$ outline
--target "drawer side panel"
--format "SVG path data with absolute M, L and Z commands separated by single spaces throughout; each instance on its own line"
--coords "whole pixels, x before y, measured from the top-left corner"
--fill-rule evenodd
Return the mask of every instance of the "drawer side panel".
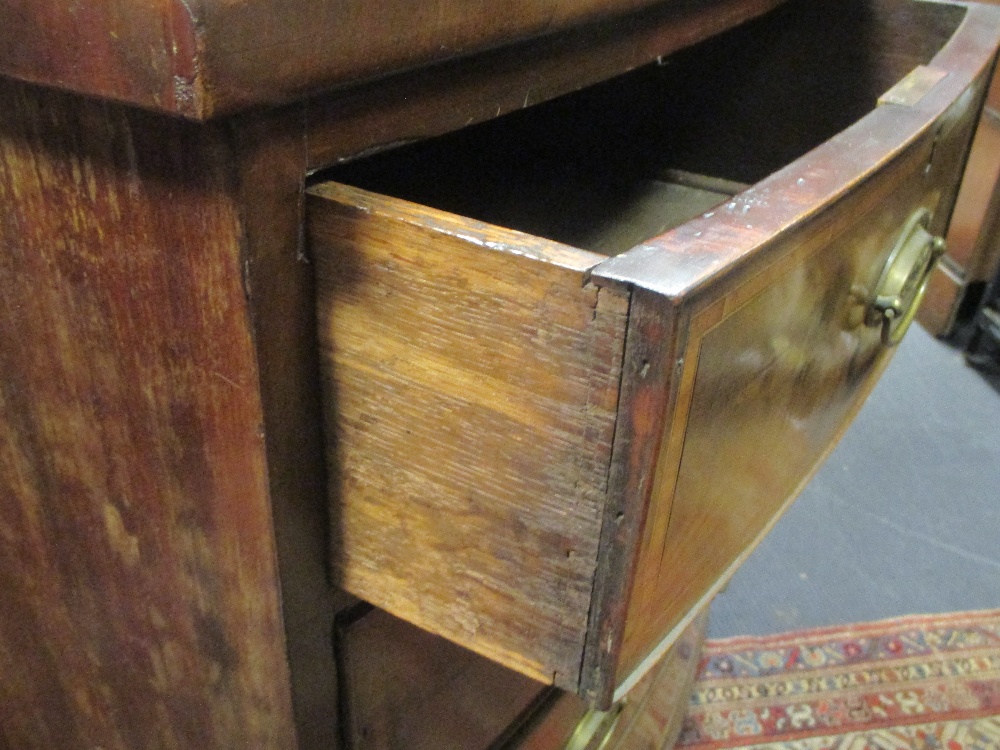
M 627 298 L 585 283 L 589 255 L 543 243 L 509 252 L 491 228 L 400 201 L 341 186 L 322 186 L 309 198 L 309 232 L 318 271 L 318 311 L 330 477 L 333 569 L 338 582 L 351 592 L 407 620 L 535 678 L 569 688 L 576 687 L 594 577 L 618 395 Z

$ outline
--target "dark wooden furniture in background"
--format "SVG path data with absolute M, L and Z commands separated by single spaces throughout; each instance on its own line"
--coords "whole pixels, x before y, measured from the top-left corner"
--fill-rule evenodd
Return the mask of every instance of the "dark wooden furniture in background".
M 972 331 L 966 349 L 967 361 L 974 366 L 988 368 L 995 370 L 1000 368 L 1000 269 L 998 269 L 993 278 L 987 286 L 974 312 L 971 325 Z
M 593 558 L 572 560 L 557 531 L 539 550 L 591 568 L 577 570 L 574 609 L 563 612 L 573 634 L 556 667 L 532 673 L 604 704 L 616 691 L 626 700 L 608 716 L 587 714 L 596 742 L 611 729 L 620 748 L 637 741 L 653 712 L 643 687 L 686 682 L 706 601 L 835 439 L 887 356 L 858 315 L 865 297 L 846 280 L 870 285 L 912 210 L 927 207 L 930 232 L 943 232 L 1000 27 L 993 9 L 897 0 L 837 2 L 754 0 L 640 2 L 515 0 L 473 13 L 457 0 L 411 5 L 262 0 L 85 4 L 0 0 L 0 449 L 0 698 L 0 748 L 122 749 L 336 748 L 405 699 L 371 684 L 392 648 L 427 657 L 450 692 L 477 702 L 502 680 L 490 725 L 451 724 L 452 737 L 486 737 L 514 716 L 495 742 L 522 748 L 554 748 L 571 736 L 587 702 L 522 678 L 375 610 L 358 619 L 357 600 L 338 585 L 350 575 L 341 533 L 349 521 L 354 466 L 338 459 L 337 392 L 322 399 L 313 254 L 303 241 L 323 225 L 304 226 L 307 183 L 345 177 L 326 170 L 380 152 L 423 141 L 581 90 L 661 59 L 665 64 L 564 100 L 593 113 L 633 112 L 649 119 L 605 123 L 625 146 L 653 141 L 674 168 L 756 185 L 714 216 L 696 219 L 617 257 L 562 269 L 584 299 L 606 300 L 607 325 L 583 305 L 577 329 L 606 331 L 620 353 L 608 353 L 607 414 L 586 413 L 580 447 L 593 470 L 560 483 L 593 481 L 585 542 Z M 782 470 L 772 474 L 743 451 L 758 416 L 779 442 Z M 691 104 L 692 128 L 674 127 L 668 98 L 614 99 L 672 81 Z M 587 151 L 606 172 L 638 163 L 627 148 Z M 810 72 L 769 100 L 755 93 L 789 69 Z M 922 64 L 914 84 L 871 112 L 877 96 Z M 556 103 L 519 121 L 527 128 L 573 114 Z M 810 80 L 835 107 L 802 106 L 801 80 Z M 532 262 L 520 247 L 482 249 L 515 266 Z M 835 348 L 840 314 L 858 339 L 855 352 Z M 824 30 L 824 43 L 809 50 L 802 23 Z M 692 56 L 674 53 L 743 25 Z M 582 129 L 562 146 L 585 149 L 594 134 Z M 503 124 L 467 132 L 492 144 Z M 730 420 L 740 429 L 719 439 L 715 419 Z M 447 677 L 447 660 L 471 664 Z M 526 550 L 541 530 L 525 525 Z M 340 262 L 335 247 L 314 260 Z M 492 634 L 468 645 L 485 652 Z M 323 413 L 335 428 L 324 442 Z M 360 265 L 356 282 L 377 269 Z M 748 64 L 731 65 L 741 47 Z
M 944 337 L 956 332 L 971 322 L 986 285 L 1000 263 L 1000 77 L 994 76 L 972 145 L 947 237 L 947 251 L 931 279 L 919 317 L 920 323 L 933 334 Z

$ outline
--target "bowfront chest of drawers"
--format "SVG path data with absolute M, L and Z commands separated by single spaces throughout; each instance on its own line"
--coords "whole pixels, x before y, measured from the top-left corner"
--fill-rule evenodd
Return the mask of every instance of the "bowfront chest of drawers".
M 911 0 L 743 0 L 471 3 L 229 2 L 76 5 L 0 2 L 0 327 L 1 572 L 5 601 L 0 610 L 0 748 L 66 748 L 639 748 L 671 743 L 695 665 L 707 603 L 781 513 L 846 428 L 912 320 L 942 243 L 1000 38 L 1000 10 L 973 5 Z

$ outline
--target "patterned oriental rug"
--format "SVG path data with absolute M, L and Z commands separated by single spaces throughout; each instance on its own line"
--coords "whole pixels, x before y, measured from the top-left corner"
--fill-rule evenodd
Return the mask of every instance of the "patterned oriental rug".
M 927 616 L 915 616 L 879 622 L 810 630 L 760 638 L 742 637 L 707 642 L 691 704 L 677 748 L 687 750 L 719 750 L 725 748 L 752 748 L 756 750 L 1000 750 L 1000 610 Z

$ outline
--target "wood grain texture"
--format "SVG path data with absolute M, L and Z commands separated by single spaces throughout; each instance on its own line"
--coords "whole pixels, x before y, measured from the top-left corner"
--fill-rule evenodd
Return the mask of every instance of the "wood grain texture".
M 482 750 L 492 747 L 499 737 L 550 688 L 388 614 L 361 604 L 369 611 L 361 617 L 347 616 L 338 628 L 338 657 L 342 666 L 341 678 L 345 709 L 345 750 L 439 750 L 443 748 Z
M 544 682 L 577 688 L 607 482 L 618 394 L 626 310 L 625 297 L 587 285 L 586 271 L 599 256 L 328 182 L 309 191 L 308 233 L 317 265 L 319 323 L 331 485 L 333 566 L 344 588 L 401 617 Z
M 9 344 L 0 353 L 0 476 L 5 484 L 0 557 L 0 698 L 0 745 L 14 747 L 294 747 L 288 685 L 292 686 L 301 747 L 329 747 L 335 730 L 330 615 L 345 599 L 323 575 L 329 519 L 335 548 L 354 527 L 340 515 L 340 492 L 367 481 L 362 507 L 384 525 L 378 538 L 358 536 L 393 575 L 414 569 L 419 585 L 399 580 L 394 607 L 454 623 L 471 647 L 549 680 L 577 688 L 595 566 L 605 558 L 610 577 L 598 586 L 601 613 L 622 611 L 617 594 L 628 581 L 627 550 L 638 529 L 616 538 L 603 497 L 641 488 L 629 507 L 641 507 L 649 472 L 615 478 L 615 471 L 656 444 L 655 431 L 631 414 L 614 418 L 620 368 L 644 369 L 639 355 L 621 362 L 627 298 L 611 275 L 604 290 L 586 282 L 595 258 L 574 250 L 481 227 L 460 236 L 437 216 L 415 245 L 386 254 L 364 211 L 341 215 L 350 232 L 332 259 L 338 311 L 350 314 L 349 345 L 379 361 L 379 368 L 341 367 L 334 351 L 334 408 L 373 451 L 333 442 L 331 506 L 324 495 L 310 268 L 300 242 L 301 190 L 306 171 L 412 138 L 438 134 L 607 78 L 776 6 L 779 0 L 721 0 L 713 3 L 667 3 L 624 19 L 286 108 L 202 128 L 7 83 L 0 90 L 0 280 L 0 325 Z M 266 23 L 275 3 L 58 4 L 0 5 L 0 70 L 199 119 L 329 85 L 327 61 L 281 46 L 331 8 L 320 2 L 279 28 Z M 680 238 L 688 249 L 675 281 L 690 292 L 712 283 L 720 295 L 770 261 L 765 239 L 842 193 L 855 174 L 885 164 L 915 142 L 990 54 L 998 16 L 972 8 L 964 36 L 943 54 L 953 74 L 912 109 L 877 113 L 875 130 L 855 129 L 835 146 L 842 164 L 786 174 L 715 220 L 704 245 L 690 244 L 703 222 L 653 244 L 662 249 Z M 402 326 L 395 337 L 368 336 L 372 324 L 389 331 L 422 299 L 452 343 L 429 358 L 409 355 L 424 333 Z M 437 385 L 437 359 L 460 362 L 450 399 L 421 414 L 406 410 L 410 395 Z M 254 27 L 248 49 L 201 46 L 221 27 Z M 425 425 L 408 437 L 384 427 L 391 408 L 413 422 L 440 417 L 444 432 Z M 467 276 L 438 274 L 464 253 L 502 259 Z M 383 502 L 395 492 L 437 503 L 414 506 L 426 528 Z M 428 590 L 427 581 L 457 570 L 468 599 Z M 611 432 L 640 434 L 627 458 L 611 462 Z M 429 530 L 435 535 L 429 559 L 404 542 Z M 516 344 L 501 344 L 496 328 L 512 318 Z M 398 270 L 406 262 L 425 283 L 410 286 Z M 393 398 L 364 400 L 372 381 Z M 953 114 L 957 124 L 977 103 L 971 96 Z M 475 532 L 493 518 L 507 535 Z M 754 213 L 754 232 L 741 227 L 743 206 Z M 278 588 L 289 638 L 286 665 Z M 538 362 L 546 373 L 534 381 L 526 364 Z M 468 614 L 484 602 L 490 622 Z M 892 36 L 868 46 L 899 49 Z M 806 195 L 795 183 L 819 178 Z M 319 37 L 343 28 L 315 25 Z M 340 252 L 361 240 L 365 253 Z M 774 212 L 755 221 L 768 199 Z M 521 654 L 545 653 L 529 665 Z
M 0 479 L 4 501 L 0 510 L 0 701 L 0 746 L 13 749 L 288 748 L 294 745 L 254 355 L 242 278 L 239 217 L 230 187 L 229 150 L 221 133 L 5 81 L 0 84 L 0 321 Z
M 714 593 L 789 504 L 852 419 L 892 352 L 879 343 L 878 330 L 864 325 L 864 310 L 902 226 L 920 205 L 934 211 L 936 232 L 942 232 L 954 199 L 954 186 L 971 133 L 972 111 L 959 102 L 954 106 L 959 119 L 937 141 L 929 134 L 812 219 L 774 239 L 751 268 L 690 297 L 689 341 L 681 357 L 684 363 L 678 407 L 661 448 L 653 494 L 631 594 L 618 680 L 637 668 L 654 643 L 668 635 L 698 603 Z
M 970 281 L 985 281 L 991 278 L 996 261 L 995 248 L 989 248 L 990 236 L 982 230 L 997 222 L 1000 211 L 1000 200 L 998 196 L 1000 181 L 1000 78 L 995 75 L 976 131 L 947 238 L 948 248 L 947 255 L 961 267 Z
M 59 0 L 4 0 L 0 5 L 0 74 L 47 86 L 72 90 L 89 96 L 112 99 L 188 116 L 197 116 L 203 109 L 206 96 L 203 70 L 200 64 L 201 48 L 200 30 L 192 9 L 201 5 L 180 0 L 115 0 L 97 3 L 66 3 Z
M 258 113 L 228 121 L 245 250 L 243 257 L 247 298 L 253 326 L 261 398 L 274 538 L 278 557 L 282 606 L 299 750 L 328 749 L 337 745 L 337 676 L 332 639 L 332 624 L 335 612 L 355 601 L 329 581 L 329 515 L 322 433 L 318 357 L 316 341 L 314 269 L 306 260 L 302 232 L 305 168 L 305 114 L 302 109 L 288 108 L 280 113 Z
M 425 0 L 419 3 L 367 3 L 362 0 L 154 0 L 147 2 L 124 0 L 78 5 L 55 0 L 4 0 L 0 5 L 0 74 L 202 120 L 252 107 L 286 102 L 323 89 L 354 83 L 618 17 L 633 15 L 659 3 L 655 0 L 511 0 L 479 4 L 458 0 Z M 699 14 L 715 14 L 714 4 L 756 6 L 759 0 L 700 0 Z M 659 0 L 664 5 L 676 5 L 678 0 Z

